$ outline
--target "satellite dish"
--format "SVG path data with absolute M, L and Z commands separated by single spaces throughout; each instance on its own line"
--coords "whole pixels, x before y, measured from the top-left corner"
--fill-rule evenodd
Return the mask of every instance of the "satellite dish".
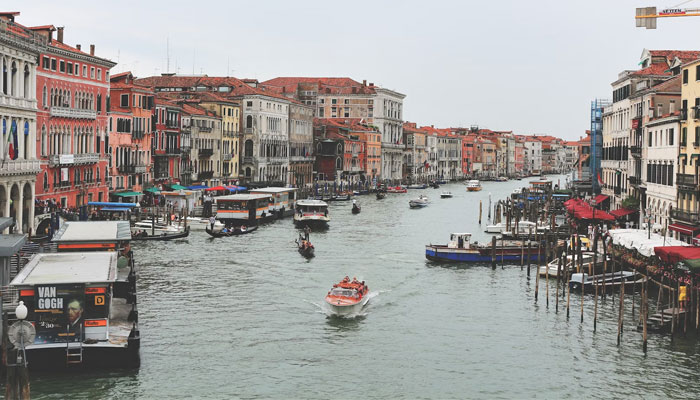
M 34 327 L 30 322 L 26 321 L 17 321 L 10 326 L 8 330 L 8 337 L 11 343 L 16 347 L 20 347 L 21 343 L 25 345 L 31 344 L 34 342 L 36 331 Z

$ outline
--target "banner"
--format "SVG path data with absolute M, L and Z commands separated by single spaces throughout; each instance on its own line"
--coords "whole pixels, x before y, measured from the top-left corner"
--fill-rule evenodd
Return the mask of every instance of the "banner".
M 69 180 L 69 169 L 67 168 L 61 168 L 61 182 L 68 182 Z
M 36 331 L 35 344 L 72 342 L 81 340 L 81 331 L 85 301 L 85 286 L 81 284 L 70 284 L 66 285 L 35 285 L 35 325 Z

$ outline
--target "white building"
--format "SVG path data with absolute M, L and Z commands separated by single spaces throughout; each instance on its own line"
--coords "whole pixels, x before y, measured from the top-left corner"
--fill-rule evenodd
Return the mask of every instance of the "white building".
M 403 101 L 405 95 L 395 91 L 378 87 L 375 87 L 376 95 L 374 102 L 374 119 L 373 123 L 378 129 L 381 134 L 382 150 L 382 155 L 381 180 L 401 181 L 403 168 L 403 152 L 404 144 L 402 143 L 403 133 Z
M 530 137 L 528 137 L 524 143 L 525 150 L 524 153 L 524 168 L 526 175 L 537 175 L 541 174 L 542 170 L 542 144 L 540 141 Z
M 46 39 L 23 27 L 14 23 L 14 17 L 19 13 L 0 13 L 0 20 L 0 217 L 15 217 L 15 231 L 25 233 L 34 228 L 34 203 L 36 178 L 40 170 L 40 162 L 36 157 L 36 117 L 37 111 L 36 88 L 36 63 L 40 53 L 46 46 Z M 9 146 L 16 150 L 10 157 Z
M 644 131 L 644 140 L 642 146 L 642 155 L 645 165 L 642 172 L 643 182 L 646 187 L 646 194 L 647 208 L 654 224 L 659 224 L 664 227 L 671 223 L 669 214 L 671 208 L 676 204 L 677 185 L 693 188 L 690 190 L 696 190 L 695 179 L 693 175 L 689 175 L 691 179 L 687 181 L 682 180 L 676 181 L 678 170 L 677 164 L 679 151 L 680 115 L 673 115 L 650 120 L 646 125 Z

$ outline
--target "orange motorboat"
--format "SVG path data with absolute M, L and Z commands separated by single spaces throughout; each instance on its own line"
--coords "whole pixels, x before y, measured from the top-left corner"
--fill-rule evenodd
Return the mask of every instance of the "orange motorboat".
M 353 315 L 359 313 L 369 300 L 369 290 L 364 281 L 359 281 L 355 278 L 351 281 L 347 275 L 340 283 L 334 284 L 332 289 L 328 293 L 325 299 L 333 313 L 340 316 Z
M 406 187 L 400 186 L 397 186 L 393 187 L 388 187 L 386 191 L 388 193 L 407 193 L 407 191 Z

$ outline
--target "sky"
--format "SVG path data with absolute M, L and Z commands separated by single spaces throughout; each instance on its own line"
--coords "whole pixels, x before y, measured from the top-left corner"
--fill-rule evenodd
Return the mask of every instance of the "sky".
M 65 27 L 64 42 L 69 44 L 96 45 L 96 55 L 119 63 L 111 73 L 130 71 L 139 78 L 167 72 L 255 78 L 261 81 L 280 76 L 351 77 L 404 93 L 404 120 L 439 127 L 474 126 L 496 130 L 511 130 L 519 134 L 549 134 L 573 141 L 584 135 L 590 124 L 590 100 L 611 97 L 611 84 L 622 70 L 636 69 L 643 49 L 699 50 L 699 17 L 660 19 L 656 31 L 635 27 L 635 7 L 655 6 L 659 9 L 674 7 L 684 0 L 648 0 L 524 1 L 520 0 L 446 1 L 405 1 L 360 0 L 345 2 L 292 0 L 222 1 L 133 1 L 103 2 L 3 0 L 5 10 L 22 12 L 16 22 L 29 26 L 52 24 Z M 685 3 L 681 7 L 700 7 L 699 0 Z

